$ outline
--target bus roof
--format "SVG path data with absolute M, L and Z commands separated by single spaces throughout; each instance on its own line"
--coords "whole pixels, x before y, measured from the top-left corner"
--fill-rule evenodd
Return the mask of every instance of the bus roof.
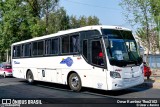
M 124 27 L 114 26 L 100 25 L 94 25 L 92 26 L 87 26 L 79 28 L 64 30 L 62 31 L 58 31 L 57 33 L 46 35 L 40 37 L 36 37 L 31 39 L 26 40 L 14 43 L 11 45 L 16 45 L 20 44 L 34 41 L 43 39 L 47 39 L 47 38 L 59 36 L 73 33 L 82 31 L 93 30 L 99 30 L 104 28 L 105 29 L 112 29 L 121 30 L 125 30 L 132 31 L 129 29 Z

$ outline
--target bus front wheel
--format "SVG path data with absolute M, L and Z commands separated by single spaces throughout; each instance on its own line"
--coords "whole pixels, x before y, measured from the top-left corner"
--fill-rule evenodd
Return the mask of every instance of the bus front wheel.
M 33 75 L 31 71 L 28 71 L 27 74 L 27 79 L 28 83 L 33 84 L 34 80 L 34 79 Z
M 77 75 L 79 74 L 73 73 L 69 76 L 69 88 L 70 86 L 71 90 L 76 91 L 77 91 L 77 92 L 81 90 L 82 86 L 81 85 L 81 80 L 79 76 Z

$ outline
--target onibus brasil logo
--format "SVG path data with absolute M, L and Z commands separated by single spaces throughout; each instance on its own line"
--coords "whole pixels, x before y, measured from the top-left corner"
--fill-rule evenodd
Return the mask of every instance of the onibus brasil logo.
M 20 107 L 21 104 L 42 104 L 41 100 L 24 100 L 10 99 L 2 99 L 2 103 L 0 107 L 4 107 L 8 106 L 12 107 L 15 106 L 13 107 L 17 106 L 15 107 Z

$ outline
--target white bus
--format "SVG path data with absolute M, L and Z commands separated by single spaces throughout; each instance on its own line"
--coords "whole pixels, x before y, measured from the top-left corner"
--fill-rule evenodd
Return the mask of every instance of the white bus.
M 13 76 L 17 78 L 21 78 L 26 79 L 30 84 L 34 81 L 42 81 L 68 85 L 72 90 L 76 91 L 80 91 L 81 87 L 87 87 L 104 90 L 118 90 L 123 89 L 144 83 L 142 58 L 140 56 L 139 52 L 139 48 L 132 34 L 131 30 L 122 27 L 112 26 L 96 25 L 98 26 L 88 26 L 75 29 L 65 30 L 67 31 L 61 31 L 57 33 L 31 39 L 15 43 L 12 44 L 11 48 L 12 58 Z

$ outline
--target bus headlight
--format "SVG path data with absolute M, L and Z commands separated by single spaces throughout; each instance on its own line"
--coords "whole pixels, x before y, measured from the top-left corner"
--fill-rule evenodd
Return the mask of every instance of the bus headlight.
M 120 73 L 112 71 L 110 71 L 110 76 L 113 78 L 121 78 L 121 77 Z

